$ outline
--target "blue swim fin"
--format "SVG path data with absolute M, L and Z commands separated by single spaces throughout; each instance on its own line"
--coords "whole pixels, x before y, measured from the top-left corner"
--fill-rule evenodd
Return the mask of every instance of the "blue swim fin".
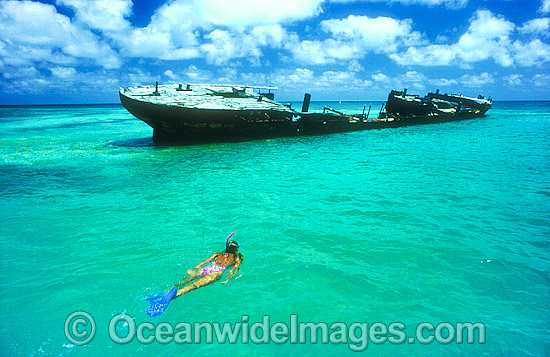
M 160 315 L 165 311 L 169 304 L 172 299 L 176 296 L 178 290 L 175 286 L 172 289 L 161 298 L 160 299 L 155 301 L 151 301 L 151 305 L 146 311 L 147 315 L 152 317 L 156 317 Z

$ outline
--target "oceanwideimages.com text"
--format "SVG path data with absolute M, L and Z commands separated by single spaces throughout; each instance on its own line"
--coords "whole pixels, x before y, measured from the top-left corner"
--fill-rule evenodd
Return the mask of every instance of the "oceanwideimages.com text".
M 446 344 L 482 344 L 486 343 L 486 329 L 483 323 L 460 322 L 456 323 L 443 322 L 435 325 L 428 322 L 419 323 L 409 332 L 405 323 L 395 322 L 389 324 L 378 322 L 371 323 L 361 322 L 348 323 L 338 322 L 329 323 L 300 321 L 297 314 L 290 315 L 287 321 L 273 321 L 269 315 L 264 315 L 260 321 L 251 321 L 249 315 L 242 315 L 240 321 L 231 323 L 205 322 L 182 322 L 174 324 L 162 322 L 156 324 L 149 321 L 138 323 L 130 315 L 118 314 L 111 318 L 108 328 L 109 336 L 114 343 L 127 344 L 135 340 L 143 344 L 157 343 L 162 344 L 235 344 L 239 343 L 244 344 L 346 344 L 353 351 L 360 352 L 365 351 L 370 344 L 429 344 L 433 343 Z M 65 324 L 65 334 L 70 343 L 77 345 L 83 345 L 91 342 L 95 334 L 97 327 L 92 316 L 84 311 L 77 311 L 67 317 Z

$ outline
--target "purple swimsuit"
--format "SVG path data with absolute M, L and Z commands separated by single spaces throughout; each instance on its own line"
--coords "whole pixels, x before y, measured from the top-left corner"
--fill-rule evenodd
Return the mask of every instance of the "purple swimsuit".
M 201 270 L 202 275 L 207 275 L 213 273 L 222 272 L 226 270 L 226 267 L 219 266 L 214 263 L 212 263 L 212 264 L 205 267 Z

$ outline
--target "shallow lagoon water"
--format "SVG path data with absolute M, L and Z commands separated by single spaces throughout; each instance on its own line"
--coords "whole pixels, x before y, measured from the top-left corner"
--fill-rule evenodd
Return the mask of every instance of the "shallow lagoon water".
M 3 256 L 0 265 L 0 351 L 5 355 L 152 355 L 235 353 L 239 355 L 353 354 L 348 344 L 253 343 L 217 344 L 138 343 L 119 345 L 108 336 L 110 318 L 124 312 L 138 323 L 239 323 L 246 315 L 251 325 L 269 314 L 271 323 L 288 323 L 295 314 L 300 322 L 405 324 L 407 336 L 413 336 L 419 323 L 482 322 L 486 328 L 486 343 L 369 344 L 366 351 L 376 355 L 548 355 L 550 348 L 550 102 L 496 102 L 485 118 L 450 123 L 317 136 L 186 146 L 154 146 L 151 129 L 119 106 L 0 107 L 0 210 L 0 248 Z M 147 295 L 163 291 L 183 278 L 186 270 L 224 247 L 226 237 L 234 231 L 245 259 L 237 278 L 226 285 L 212 284 L 173 301 L 161 318 L 146 317 Z M 65 319 L 74 311 L 85 311 L 94 317 L 98 332 L 86 346 L 74 346 L 64 334 Z M 326 105 L 349 112 L 361 112 L 365 103 L 359 102 L 311 103 L 314 110 Z M 373 103 L 372 116 L 382 103 Z

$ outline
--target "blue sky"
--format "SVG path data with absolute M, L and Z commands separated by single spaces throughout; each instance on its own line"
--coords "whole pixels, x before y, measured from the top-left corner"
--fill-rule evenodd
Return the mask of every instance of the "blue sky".
M 475 96 L 482 94 L 497 100 L 550 100 L 550 0 L 245 0 L 78 0 L 0 1 L 0 104 L 117 103 L 119 87 L 159 83 L 224 83 L 279 86 L 276 98 L 283 100 L 301 100 L 305 91 L 311 93 L 314 100 L 384 100 L 390 90 L 406 88 L 419 95 L 435 90 Z

